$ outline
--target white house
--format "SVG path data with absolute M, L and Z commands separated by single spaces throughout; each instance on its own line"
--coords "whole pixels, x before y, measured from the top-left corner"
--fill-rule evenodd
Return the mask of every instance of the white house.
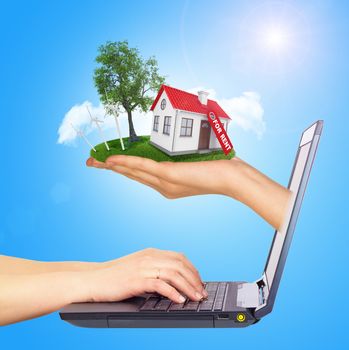
M 207 118 L 208 112 L 213 112 L 221 121 L 225 130 L 227 130 L 230 118 L 218 104 L 216 101 L 208 99 L 208 93 L 204 91 L 199 91 L 197 95 L 186 92 L 166 85 L 162 85 L 150 109 L 153 113 L 152 127 L 150 143 L 169 155 L 174 155 L 196 153 L 204 153 L 222 149 Z

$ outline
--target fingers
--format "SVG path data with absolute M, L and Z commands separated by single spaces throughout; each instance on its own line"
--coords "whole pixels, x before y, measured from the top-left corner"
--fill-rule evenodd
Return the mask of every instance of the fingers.
M 197 273 L 198 279 L 199 277 L 201 284 L 202 282 L 202 280 L 198 271 L 188 258 L 182 253 L 180 253 L 172 251 L 161 251 L 172 256 L 176 259 L 180 259 L 179 260 L 184 262 L 196 275 Z
M 163 178 L 169 180 L 173 172 L 168 172 L 166 166 L 166 162 L 162 162 L 160 163 L 147 158 L 140 157 L 134 156 L 123 156 L 117 155 L 119 156 L 110 156 L 106 161 L 107 166 L 113 166 L 117 165 L 125 167 L 130 169 L 134 171 L 139 170 L 154 176 Z
M 194 287 L 189 281 L 191 281 L 185 277 L 180 273 L 173 269 L 169 269 L 165 268 L 160 270 L 160 279 L 168 283 L 172 286 L 178 291 L 190 298 L 191 300 L 200 301 L 205 297 L 202 292 L 202 285 L 200 285 L 200 291 Z
M 184 303 L 185 301 L 185 297 L 180 294 L 176 289 L 164 281 L 160 279 L 147 279 L 145 282 L 144 290 L 149 293 L 153 293 L 155 292 L 160 294 L 168 298 L 174 302 L 177 303 Z
M 176 163 L 172 162 L 158 162 L 145 158 L 133 156 L 127 156 L 119 155 L 109 157 L 106 161 L 107 166 L 121 166 L 128 169 L 133 174 L 137 171 L 141 171 L 159 178 L 167 182 L 171 186 L 183 186 L 191 189 L 190 195 L 209 193 L 223 193 L 222 184 L 224 183 L 223 187 L 225 189 L 224 174 L 229 173 L 227 168 L 231 161 L 225 160 L 194 162 L 180 162 Z M 217 181 L 218 176 L 221 180 Z
M 86 164 L 97 168 L 108 169 L 112 170 L 125 176 L 148 186 L 156 190 L 169 199 L 179 198 L 207 193 L 217 193 L 213 190 L 209 191 L 209 186 L 206 186 L 206 177 L 205 175 L 207 171 L 198 163 L 193 164 L 187 163 L 179 163 L 163 162 L 159 163 L 149 159 L 140 157 L 119 155 L 115 156 L 110 156 L 105 163 L 99 162 L 92 158 L 88 159 Z
M 93 160 L 88 160 L 87 165 L 99 168 L 107 168 L 147 185 L 155 189 L 166 197 L 171 199 L 202 194 L 227 194 L 232 183 L 236 182 L 238 178 L 233 179 L 237 172 L 233 170 L 241 163 L 240 159 L 235 161 L 229 160 L 206 161 L 190 163 L 180 162 L 176 163 L 172 162 L 157 162 L 143 157 L 119 155 L 111 156 L 103 163 Z
M 156 177 L 149 174 L 144 173 L 140 174 L 135 171 L 130 171 L 130 169 L 120 165 L 108 164 L 98 161 L 91 157 L 87 159 L 86 164 L 89 167 L 93 167 L 112 170 L 125 176 L 131 179 L 139 182 L 153 188 L 162 194 L 162 190 L 159 185 L 159 179 Z
M 94 167 L 98 168 L 105 169 L 107 168 L 105 163 L 97 161 L 97 160 L 92 157 L 91 157 L 87 159 L 86 164 L 89 167 Z
M 203 285 L 200 278 L 198 274 L 194 272 L 190 269 L 181 261 L 172 260 L 166 259 L 168 260 L 163 260 L 157 261 L 157 270 L 159 274 L 159 278 L 164 280 L 172 285 L 182 292 L 192 300 L 199 300 L 205 297 Z
M 152 187 L 160 188 L 161 186 L 159 178 L 150 174 L 144 173 L 140 171 L 130 169 L 120 165 L 112 165 L 108 164 L 109 169 L 113 170 L 114 171 L 127 177 L 145 184 Z
M 182 274 L 199 293 L 203 293 L 203 283 L 199 273 L 192 263 L 186 258 L 183 254 L 170 251 L 160 251 L 160 254 L 163 254 L 165 258 L 167 258 L 166 262 L 164 264 L 165 267 L 171 268 L 177 271 Z M 206 297 L 206 295 L 203 296 Z
M 173 184 L 162 179 L 144 172 L 137 170 L 132 170 L 128 168 L 120 166 L 113 166 L 108 168 L 118 173 L 136 181 L 146 185 L 156 190 L 165 197 L 169 199 L 182 198 L 182 197 L 191 196 L 199 194 L 199 192 L 192 188 L 185 186 L 181 185 Z
M 159 179 L 154 176 L 144 173 L 136 175 L 135 171 L 131 171 L 127 168 L 122 166 L 116 165 L 108 165 L 102 162 L 100 162 L 91 157 L 87 159 L 86 164 L 89 167 L 93 167 L 101 169 L 107 169 L 112 170 L 131 179 L 141 183 L 154 189 L 166 197 L 167 197 L 166 193 L 163 188 L 159 184 Z
M 202 281 L 198 272 L 184 255 L 172 252 L 168 252 L 150 248 L 145 250 L 142 262 L 142 266 L 144 269 L 144 277 L 149 278 L 157 277 L 169 283 L 192 300 L 199 300 L 208 296 L 203 287 Z
M 195 189 L 185 186 L 173 184 L 166 181 L 158 177 L 142 171 L 141 170 L 128 168 L 124 166 L 118 165 L 111 163 L 107 163 L 104 167 L 114 171 L 131 179 L 141 183 L 154 189 L 167 198 L 171 199 L 194 195 L 199 194 Z M 98 165 L 97 167 L 103 167 L 99 165 Z
M 184 254 L 172 251 L 156 249 L 154 248 L 148 248 L 138 253 L 142 253 L 145 257 L 149 257 L 151 259 L 155 258 L 159 258 L 163 261 L 168 261 L 172 264 L 171 266 L 173 267 L 173 263 L 178 265 L 178 269 L 179 268 L 184 264 L 187 268 L 191 270 L 201 284 L 202 284 L 202 281 L 200 276 L 197 270 L 194 266 L 190 261 L 190 260 L 186 258 Z
M 139 171 L 135 172 L 136 171 L 130 171 L 128 168 L 120 166 L 109 166 L 108 169 L 112 170 L 133 180 L 152 188 L 167 198 L 175 198 L 167 191 L 167 187 L 165 183 L 158 178 L 154 176 Z

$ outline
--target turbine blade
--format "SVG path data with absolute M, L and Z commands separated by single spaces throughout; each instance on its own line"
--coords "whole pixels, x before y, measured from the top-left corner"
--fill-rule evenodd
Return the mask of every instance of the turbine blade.
M 93 118 L 89 109 L 87 105 L 86 104 L 86 108 L 88 112 L 91 119 L 92 122 L 93 120 Z

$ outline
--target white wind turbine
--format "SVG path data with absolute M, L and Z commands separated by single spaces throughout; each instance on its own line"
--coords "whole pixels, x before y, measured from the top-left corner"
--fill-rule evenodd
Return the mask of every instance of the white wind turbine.
M 78 129 L 71 123 L 72 128 L 74 129 L 78 136 L 79 136 L 84 139 L 87 144 L 95 151 L 93 152 L 97 152 L 94 146 L 92 145 L 83 132 L 83 131 Z
M 88 112 L 91 119 L 91 122 L 94 122 L 96 125 L 99 131 L 101 137 L 108 151 L 110 150 L 109 146 L 104 136 L 103 132 L 101 128 L 100 123 L 103 123 L 103 121 L 98 119 L 99 118 L 93 118 L 89 109 L 87 105 L 86 104 L 86 108 Z
M 105 116 L 109 113 L 114 116 L 115 121 L 119 138 L 120 140 L 122 150 L 124 151 L 125 149 L 122 136 L 121 137 L 120 125 L 119 127 L 118 116 L 117 107 L 111 103 L 108 97 L 106 90 L 105 91 L 105 95 L 107 102 L 106 106 L 105 104 L 106 112 Z

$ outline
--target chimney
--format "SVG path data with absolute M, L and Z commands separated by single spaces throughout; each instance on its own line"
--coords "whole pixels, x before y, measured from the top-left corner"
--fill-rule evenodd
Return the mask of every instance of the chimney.
M 207 98 L 209 94 L 208 92 L 204 91 L 198 91 L 198 98 L 201 104 L 206 105 L 207 105 Z

